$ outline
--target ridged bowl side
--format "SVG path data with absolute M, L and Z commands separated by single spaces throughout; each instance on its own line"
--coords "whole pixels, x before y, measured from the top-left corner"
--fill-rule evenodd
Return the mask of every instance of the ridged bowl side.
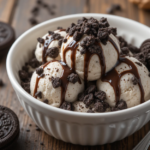
M 25 110 L 32 119 L 36 124 L 38 126 L 48 134 L 54 137 L 63 141 L 75 144 L 86 145 L 100 145 L 108 143 L 111 143 L 115 141 L 120 140 L 132 134 L 136 131 L 138 130 L 149 121 L 150 115 L 150 111 L 144 113 L 140 115 L 130 119 L 119 122 L 115 122 L 110 124 L 94 124 L 96 125 L 90 124 L 81 124 L 73 122 L 68 122 L 61 120 L 56 119 L 58 118 L 53 118 L 47 114 L 45 114 L 34 108 L 30 105 L 23 100 L 25 99 L 18 96 L 18 98 L 21 104 Z

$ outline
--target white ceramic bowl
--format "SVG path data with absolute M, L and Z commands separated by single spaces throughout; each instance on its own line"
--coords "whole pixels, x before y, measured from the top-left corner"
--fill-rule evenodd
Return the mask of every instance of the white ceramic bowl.
M 43 130 L 50 135 L 58 139 L 68 142 L 76 144 L 87 145 L 97 145 L 114 142 L 115 141 L 120 140 L 132 134 L 138 130 L 150 120 L 150 100 L 144 103 L 135 107 L 120 111 L 116 112 L 98 113 L 82 113 L 67 111 L 50 106 L 37 100 L 26 92 L 20 85 L 20 80 L 18 76 L 18 71 L 24 64 L 28 59 L 28 57 L 33 49 L 35 48 L 37 41 L 37 37 L 41 37 L 49 30 L 55 30 L 57 26 L 62 26 L 65 28 L 69 26 L 71 22 L 76 22 L 79 18 L 84 17 L 94 17 L 98 19 L 101 17 L 107 17 L 109 22 L 112 27 L 117 27 L 119 35 L 123 35 L 128 41 L 130 41 L 138 47 L 142 41 L 149 37 L 150 33 L 150 29 L 146 26 L 134 21 L 120 17 L 113 16 L 109 15 L 99 14 L 77 14 L 61 17 L 44 22 L 30 29 L 20 36 L 13 45 L 10 50 L 7 59 L 7 71 L 9 78 L 16 93 L 21 104 L 28 114 L 37 125 Z

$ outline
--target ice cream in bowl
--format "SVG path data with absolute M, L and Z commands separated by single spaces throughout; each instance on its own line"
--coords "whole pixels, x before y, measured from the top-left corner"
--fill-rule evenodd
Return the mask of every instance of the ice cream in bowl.
M 33 120 L 42 130 L 58 139 L 76 144 L 87 145 L 93 145 L 113 142 L 121 139 L 133 133 L 143 126 L 149 119 L 150 113 L 150 76 L 149 71 L 150 67 L 150 51 L 149 28 L 137 22 L 124 18 L 100 14 L 76 14 L 62 17 L 50 20 L 40 24 L 32 28 L 19 37 L 12 47 L 8 55 L 7 62 L 7 69 L 10 80 L 21 104 Z

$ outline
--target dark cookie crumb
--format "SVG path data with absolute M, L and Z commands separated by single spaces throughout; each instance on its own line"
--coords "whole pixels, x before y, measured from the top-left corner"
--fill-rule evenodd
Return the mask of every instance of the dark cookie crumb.
M 61 27 L 57 27 L 57 29 L 64 29 Z
M 1 88 L 4 84 L 1 78 L 0 80 L 0 86 Z
M 78 101 L 83 101 L 84 99 L 85 93 L 84 92 L 79 94 L 78 95 Z
M 35 18 L 30 18 L 29 21 L 31 25 L 35 25 L 39 23 L 38 22 Z
M 105 104 L 104 106 L 102 102 L 96 102 L 94 105 L 94 109 L 93 107 L 94 111 L 99 112 L 105 112 L 106 109 Z
M 87 95 L 86 95 L 83 100 L 83 101 L 87 108 L 88 107 L 94 102 L 94 97 L 92 93 L 91 93 Z
M 79 41 L 81 38 L 83 34 L 81 32 L 77 31 L 76 30 L 73 36 L 73 38 L 75 41 Z
M 27 80 L 28 78 L 28 73 L 27 72 L 23 70 L 19 70 L 19 76 L 21 80 Z
M 85 54 L 87 50 L 85 49 L 87 48 L 82 48 L 80 51 L 81 55 Z
M 127 105 L 125 101 L 121 99 L 121 100 L 118 101 L 116 105 L 116 106 L 111 108 L 111 111 L 116 111 L 120 110 L 127 109 Z
M 61 48 L 61 44 L 62 46 L 63 39 L 59 39 L 58 44 L 59 48 Z
M 102 51 L 100 46 L 98 45 L 91 45 L 90 47 L 89 45 L 89 49 L 88 47 L 89 52 L 94 53 L 101 54 Z
M 36 71 L 37 74 L 40 75 L 42 74 L 44 70 L 42 69 L 44 68 L 39 67 L 41 68 L 37 68 Z
M 122 53 L 127 55 L 128 53 L 129 55 L 129 48 L 127 47 L 122 47 L 121 49 Z
M 73 110 L 73 108 L 72 103 L 66 101 L 64 102 L 63 103 L 60 107 L 62 109 L 67 110 L 71 110 L 69 111 Z
M 43 73 L 38 77 L 42 78 L 45 77 L 45 74 Z
M 99 28 L 98 34 L 99 35 L 97 35 L 101 42 L 105 45 L 106 45 L 109 37 L 109 33 L 108 30 L 104 29 L 106 28 L 101 28 L 100 30 Z
M 131 78 L 132 81 L 134 85 L 138 84 L 138 80 L 135 76 Z
M 138 62 L 135 62 L 137 65 L 142 66 L 142 64 Z
M 44 55 L 51 57 L 51 58 L 55 58 L 59 55 L 59 51 L 58 47 L 50 47 L 52 48 L 48 48 L 46 51 L 46 54 Z
M 39 91 L 35 93 L 35 96 L 40 98 L 41 100 L 42 96 L 42 92 L 40 91 Z
M 39 7 L 35 6 L 31 11 L 31 13 L 35 16 L 37 16 L 39 13 Z
M 26 92 L 30 93 L 30 82 L 24 83 L 25 82 L 21 82 L 21 85 Z
M 90 109 L 86 112 L 89 113 L 94 113 L 94 111 Z
M 37 37 L 37 41 L 41 44 L 44 44 L 44 39 L 39 37 L 38 39 Z
M 46 104 L 48 104 L 49 101 L 46 99 L 42 101 Z
M 74 84 L 79 81 L 79 78 L 77 74 L 73 73 L 71 73 L 67 78 L 69 82 L 73 83 Z
M 96 85 L 90 85 L 86 90 L 85 92 L 88 94 L 93 93 L 96 91 Z
M 52 82 L 53 88 L 59 88 L 57 87 L 61 86 L 61 79 L 58 77 L 54 78 L 53 76 L 52 78 Z
M 48 31 L 48 33 L 49 35 L 53 35 L 55 33 L 52 31 Z
M 63 41 L 65 44 L 67 42 L 67 38 L 64 38 Z
M 103 91 L 98 91 L 94 93 L 94 96 L 100 100 L 104 101 L 106 98 L 106 93 Z
M 55 33 L 50 37 L 55 40 L 63 39 L 63 38 L 59 33 Z
M 32 68 L 36 68 L 40 66 L 40 65 L 39 61 L 35 58 L 33 58 L 29 61 L 28 66 L 29 64 Z

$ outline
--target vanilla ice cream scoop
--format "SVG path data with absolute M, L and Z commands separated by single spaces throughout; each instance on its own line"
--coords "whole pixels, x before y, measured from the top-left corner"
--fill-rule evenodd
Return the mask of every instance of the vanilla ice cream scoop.
M 38 39 L 37 47 L 36 48 L 35 53 L 36 59 L 40 62 L 47 62 L 53 60 L 60 60 L 60 49 L 63 38 L 66 36 L 66 32 L 65 29 L 59 29 L 61 30 L 57 30 L 53 32 L 50 32 L 46 34 L 41 38 Z
M 119 100 L 124 100 L 126 103 L 128 108 L 138 105 L 143 102 L 148 100 L 150 97 L 150 81 L 149 72 L 147 68 L 140 62 L 136 59 L 132 57 L 127 56 L 119 59 L 119 63 L 114 69 L 109 72 L 103 77 L 97 81 L 97 86 L 98 90 L 103 90 L 106 94 L 106 102 L 112 107 L 114 107 Z
M 63 62 L 55 61 L 50 61 L 52 62 L 48 62 L 39 68 L 33 73 L 30 84 L 31 95 L 38 99 L 39 100 L 45 102 L 45 101 L 50 105 L 56 107 L 60 107 L 60 106 L 63 102 L 64 101 L 72 102 L 76 100 L 77 100 L 77 98 L 78 94 L 84 90 L 84 86 L 83 82 L 79 77 L 78 80 L 70 80 L 69 77 L 70 75 L 74 74 L 67 65 Z M 71 76 L 71 79 L 73 79 L 73 76 Z
M 120 51 L 120 47 L 118 39 L 112 34 L 110 34 L 107 42 L 105 45 L 102 43 L 100 42 L 96 43 L 95 41 L 95 45 L 91 46 L 91 52 L 87 51 L 84 52 L 84 48 L 82 46 L 82 41 L 86 38 L 90 38 L 89 36 L 85 34 L 81 39 L 80 41 L 76 42 L 73 38 L 72 36 L 67 36 L 67 42 L 62 44 L 61 51 L 62 58 L 61 56 L 62 61 L 66 62 L 66 63 L 70 68 L 74 69 L 81 78 L 85 80 L 91 81 L 99 79 L 101 76 L 103 74 L 107 72 L 113 68 L 116 64 L 117 63 Z M 94 52 L 93 49 L 95 50 L 99 49 L 99 53 Z

